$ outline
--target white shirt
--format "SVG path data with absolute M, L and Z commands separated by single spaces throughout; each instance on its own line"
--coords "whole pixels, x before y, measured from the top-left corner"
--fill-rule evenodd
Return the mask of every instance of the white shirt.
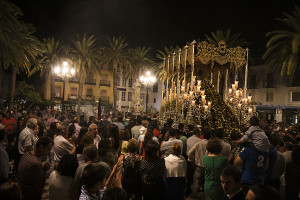
M 166 177 L 186 177 L 187 165 L 185 160 L 183 156 L 176 156 L 172 154 L 169 155 L 169 156 L 165 158 L 166 173 Z
M 29 151 L 30 150 L 34 149 L 35 145 L 36 145 L 35 138 L 33 131 L 33 130 L 27 127 L 21 131 L 21 132 L 19 136 L 18 149 L 18 150 L 20 154 L 24 154 L 25 153 L 24 150 L 25 147 L 29 147 Z
M 181 150 L 183 146 L 183 145 L 182 141 L 174 137 L 172 138 L 171 138 L 167 141 L 162 144 L 161 147 L 161 151 L 166 151 L 164 152 L 165 156 L 166 157 L 171 154 L 172 150 L 172 145 L 175 143 L 179 143 L 181 146 Z
M 66 140 L 63 136 L 59 135 L 54 140 L 53 153 L 54 151 L 54 161 L 60 161 L 63 155 L 65 154 L 69 154 L 74 148 L 74 146 Z

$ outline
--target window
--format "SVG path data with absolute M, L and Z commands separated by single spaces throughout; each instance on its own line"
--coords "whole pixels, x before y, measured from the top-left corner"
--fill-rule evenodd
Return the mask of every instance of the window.
M 274 81 L 274 74 L 272 73 L 268 73 L 267 76 L 267 80 L 266 87 L 269 88 L 274 88 L 274 84 L 275 86 Z
M 153 86 L 153 93 L 157 93 L 158 91 L 158 82 L 156 82 Z
M 126 91 L 122 91 L 121 101 L 125 101 L 126 97 Z
M 274 94 L 273 92 L 267 92 L 266 97 L 266 102 L 273 102 Z
M 91 89 L 87 89 L 86 93 L 86 97 L 87 99 L 91 99 L 93 95 L 93 90 Z
M 122 86 L 126 87 L 126 79 L 127 78 L 123 77 L 122 82 Z
M 128 92 L 128 101 L 132 101 L 132 92 Z
M 156 98 L 154 98 L 154 103 L 156 103 Z
M 132 87 L 132 82 L 133 84 L 132 78 L 129 78 L 128 82 L 128 86 L 131 87 Z
M 55 87 L 55 97 L 59 98 L 62 97 L 61 91 L 61 87 Z
M 300 92 L 292 92 L 292 99 L 293 103 L 295 101 L 300 101 Z
M 72 99 L 76 99 L 77 97 L 77 88 L 71 88 L 71 93 L 70 98 Z
M 140 97 L 142 101 L 142 103 L 141 101 L 142 105 L 144 105 L 145 99 L 145 95 L 146 97 L 145 93 L 141 93 L 140 96 Z
M 117 86 L 120 86 L 120 78 L 121 77 L 117 76 Z

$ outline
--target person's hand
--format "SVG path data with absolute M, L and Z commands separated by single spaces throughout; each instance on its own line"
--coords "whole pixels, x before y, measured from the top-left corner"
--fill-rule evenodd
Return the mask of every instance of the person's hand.
M 113 168 L 113 173 L 118 172 L 122 167 L 122 160 L 118 160 L 118 161 Z

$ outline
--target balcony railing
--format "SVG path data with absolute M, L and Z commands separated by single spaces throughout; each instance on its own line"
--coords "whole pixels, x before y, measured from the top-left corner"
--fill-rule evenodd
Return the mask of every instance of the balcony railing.
M 77 95 L 69 94 L 68 96 L 68 100 L 77 100 L 78 98 L 78 96 Z
M 100 82 L 99 86 L 109 86 L 110 88 L 110 81 L 106 80 L 100 80 Z
M 100 96 L 101 102 L 108 103 L 109 103 L 109 97 L 105 96 L 101 96 L 101 98 Z
M 82 100 L 91 101 L 95 101 L 95 96 L 91 95 L 83 95 L 82 98 Z
M 85 84 L 94 85 L 96 85 L 96 79 L 85 79 Z
M 64 82 L 63 78 L 60 77 L 56 75 L 53 75 L 53 77 L 54 81 L 59 82 Z
M 69 83 L 79 83 L 79 78 L 77 77 L 73 77 L 75 78 L 70 78 L 69 81 Z

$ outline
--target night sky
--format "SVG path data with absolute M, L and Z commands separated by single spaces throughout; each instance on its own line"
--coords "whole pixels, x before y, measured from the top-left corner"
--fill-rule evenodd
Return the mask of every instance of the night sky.
M 264 51 L 266 42 L 265 34 L 269 31 L 282 28 L 280 23 L 275 20 L 276 17 L 283 18 L 282 12 L 290 13 L 294 10 L 295 2 L 300 6 L 300 1 L 292 0 L 258 0 L 237 0 L 233 1 L 225 0 L 219 1 L 209 0 L 205 1 L 201 0 L 186 0 L 182 1 L 170 0 L 10 0 L 21 8 L 24 14 L 23 21 L 34 24 L 37 29 L 35 35 L 40 38 L 53 36 L 62 40 L 71 38 L 75 38 L 77 33 L 85 33 L 92 34 L 98 37 L 100 42 L 104 41 L 109 36 L 124 36 L 131 47 L 140 46 L 152 47 L 153 50 L 161 49 L 165 46 L 169 47 L 177 45 L 181 46 L 198 38 L 204 40 L 206 35 L 210 35 L 217 30 L 225 30 L 231 27 L 232 33 L 242 33 L 242 37 L 252 44 L 248 45 L 252 56 L 260 57 Z

